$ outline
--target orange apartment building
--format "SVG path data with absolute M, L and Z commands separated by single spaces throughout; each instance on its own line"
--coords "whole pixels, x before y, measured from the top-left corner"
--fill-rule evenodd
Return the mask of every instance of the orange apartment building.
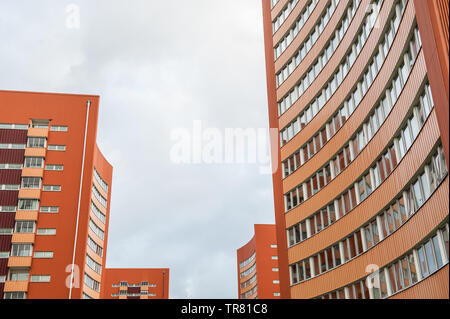
M 108 268 L 103 271 L 102 282 L 103 286 L 101 294 L 101 299 L 169 299 L 169 269 L 116 269 Z
M 0 91 L 0 299 L 97 299 L 101 297 L 102 282 L 110 279 L 105 274 L 105 266 L 108 232 L 113 168 L 103 156 L 96 143 L 99 102 L 99 96 Z M 123 281 L 134 276 L 133 271 L 123 272 Z M 146 281 L 152 281 L 150 277 L 145 277 Z
M 279 271 L 277 249 L 276 230 L 275 225 L 254 225 L 254 236 L 247 244 L 237 250 L 238 295 L 240 299 L 280 299 L 280 294 Z
M 448 77 L 449 67 L 448 0 L 262 0 L 263 12 L 269 115 L 270 127 L 279 129 L 279 144 L 272 144 L 272 158 L 280 168 L 273 176 L 281 298 L 320 299 L 445 298 L 449 298 L 449 183 L 448 179 L 449 117 Z

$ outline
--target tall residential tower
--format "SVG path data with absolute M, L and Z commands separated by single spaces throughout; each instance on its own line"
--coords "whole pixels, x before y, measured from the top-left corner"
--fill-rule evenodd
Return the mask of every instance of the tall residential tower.
M 104 276 L 110 211 L 112 167 L 103 156 L 96 144 L 99 103 L 99 96 L 0 91 L 0 299 L 61 299 L 100 298 L 105 287 L 102 283 L 110 278 Z M 133 270 L 123 273 L 122 281 L 128 281 L 127 276 L 134 278 Z M 149 270 L 141 278 L 153 283 Z
M 273 158 L 280 168 L 273 176 L 281 292 L 281 298 L 367 298 L 449 298 L 449 257 L 448 108 L 448 0 L 263 0 L 263 10 L 270 128 L 279 128 L 279 145 L 273 145 Z

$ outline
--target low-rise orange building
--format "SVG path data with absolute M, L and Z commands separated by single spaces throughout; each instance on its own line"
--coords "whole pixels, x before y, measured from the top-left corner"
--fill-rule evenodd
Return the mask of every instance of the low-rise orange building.
M 102 288 L 101 299 L 169 299 L 169 269 L 116 269 L 108 268 L 104 270 L 102 278 Z

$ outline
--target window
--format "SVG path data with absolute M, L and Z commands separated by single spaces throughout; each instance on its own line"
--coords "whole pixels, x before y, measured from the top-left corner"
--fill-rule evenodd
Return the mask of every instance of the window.
M 53 206 L 41 206 L 40 208 L 40 212 L 43 213 L 58 213 L 59 211 L 59 207 Z
M 21 210 L 29 210 L 33 211 L 38 209 L 39 204 L 39 200 L 35 199 L 19 199 L 18 204 L 18 209 Z
M 46 144 L 46 139 L 43 137 L 28 137 L 27 143 L 27 147 L 32 148 L 45 148 Z
M 40 157 L 25 157 L 25 162 L 24 167 L 29 168 L 41 168 L 43 167 L 44 159 Z
M 95 202 L 91 201 L 91 209 L 94 214 L 101 222 L 105 224 L 106 222 L 106 217 L 94 203 Z
M 48 252 L 42 251 L 36 251 L 34 254 L 34 258 L 45 259 L 49 259 L 53 258 L 54 253 L 51 251 L 46 251 Z
M 18 233 L 34 233 L 35 229 L 35 222 L 33 221 L 16 221 L 15 226 L 15 232 Z
M 92 192 L 97 200 L 106 208 L 107 206 L 107 200 L 103 197 L 95 186 L 96 185 L 92 184 Z
M 104 238 L 104 231 L 99 228 L 93 221 L 94 220 L 90 219 L 89 224 L 90 229 L 101 239 L 103 240 Z
M 94 167 L 94 176 L 97 181 L 103 189 L 107 192 L 108 190 L 108 185 L 101 177 L 96 169 Z
M 60 192 L 61 190 L 61 186 L 59 185 L 44 185 L 43 187 L 43 191 L 45 191 Z
M 66 126 L 51 126 L 50 131 L 62 132 L 66 132 L 68 131 L 68 127 Z
M 37 283 L 49 283 L 51 279 L 51 276 L 49 275 L 32 275 L 30 279 L 30 282 Z
M 12 244 L 11 252 L 11 256 L 16 257 L 31 257 L 32 255 L 32 244 Z
M 40 189 L 41 185 L 41 178 L 37 177 L 23 177 L 22 179 L 21 188 L 28 189 Z
M 20 164 L 8 164 L 0 163 L 0 169 L 12 169 L 10 170 L 22 169 L 22 165 Z
M 89 275 L 85 274 L 84 275 L 84 283 L 90 288 L 97 292 L 100 292 L 100 283 L 90 277 Z
M 52 228 L 39 228 L 38 227 L 36 235 L 37 234 L 38 235 L 56 235 L 56 229 Z
M 272 256 L 271 259 L 274 260 L 278 260 L 278 256 Z
M 63 171 L 63 165 L 46 165 L 46 170 L 49 171 Z
M 66 146 L 64 145 L 49 145 L 48 148 L 48 150 L 53 151 L 64 151 L 66 150 Z
M 96 243 L 95 242 L 89 235 L 88 238 L 88 245 L 92 251 L 98 255 L 98 256 L 102 257 L 103 253 L 103 248 Z
M 16 211 L 16 207 L 12 206 L 0 206 L 0 212 L 14 212 Z
M 86 258 L 86 262 L 87 266 L 96 272 L 96 273 L 101 274 L 102 268 L 102 267 L 99 263 L 95 262 L 87 253 Z
M 49 120 L 41 119 L 32 119 L 31 122 L 31 127 L 34 128 L 48 128 L 49 126 Z
M 26 292 L 5 292 L 4 295 L 4 299 L 26 299 Z
M 0 228 L 0 235 L 12 235 L 13 233 L 13 229 L 11 228 Z

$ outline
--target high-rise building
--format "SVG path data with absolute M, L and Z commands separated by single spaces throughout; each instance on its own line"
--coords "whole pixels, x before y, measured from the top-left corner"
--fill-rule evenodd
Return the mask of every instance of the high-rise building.
M 247 244 L 237 250 L 238 295 L 240 299 L 280 299 L 280 294 L 279 274 L 277 249 L 276 230 L 275 225 L 260 225 L 254 225 L 254 236 Z
M 96 144 L 99 96 L 0 91 L 0 298 L 7 299 L 61 299 L 100 298 L 106 257 L 112 177 L 113 169 L 102 154 Z
M 104 270 L 102 277 L 102 285 L 101 299 L 169 299 L 169 269 L 116 269 L 108 268 Z
M 449 298 L 449 258 L 448 109 L 448 0 L 263 0 L 263 13 L 270 128 L 278 128 L 280 134 L 279 145 L 273 145 L 273 159 L 280 168 L 273 176 L 276 228 L 282 298 L 368 299 L 381 298 Z

